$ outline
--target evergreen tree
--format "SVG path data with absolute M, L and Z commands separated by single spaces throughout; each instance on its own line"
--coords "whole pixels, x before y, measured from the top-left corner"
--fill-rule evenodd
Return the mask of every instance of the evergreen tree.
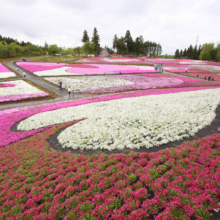
M 88 41 L 89 41 L 89 39 L 88 32 L 85 30 L 84 29 L 82 41 L 84 43 Z
M 183 56 L 183 52 L 181 48 L 180 54 L 180 58 L 184 57 Z
M 187 57 L 187 51 L 185 47 L 183 54 L 183 57 Z
M 44 49 L 46 51 L 47 51 L 49 46 L 45 40 Z
M 93 33 L 92 42 L 94 42 L 96 46 L 95 48 L 96 54 L 97 56 L 99 54 L 100 50 L 100 43 L 99 45 L 100 40 L 97 29 L 95 26 Z
M 113 44 L 113 49 L 117 49 L 117 43 L 118 39 L 116 34 L 114 35 Z
M 191 44 L 190 47 L 188 49 L 188 57 L 189 59 L 193 59 L 193 48 Z
M 180 54 L 179 55 L 179 50 L 178 48 L 175 52 L 175 57 L 176 59 L 179 58 Z
M 198 54 L 197 56 L 198 50 L 197 49 L 197 45 L 195 45 L 193 52 L 193 59 L 196 60 L 198 59 Z
M 133 43 L 133 39 L 132 38 L 129 30 L 127 30 L 125 36 L 125 41 L 127 49 L 127 53 L 128 55 L 131 51 L 132 52 Z

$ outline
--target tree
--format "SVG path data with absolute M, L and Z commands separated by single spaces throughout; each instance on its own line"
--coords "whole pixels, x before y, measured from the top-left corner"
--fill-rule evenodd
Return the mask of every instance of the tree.
M 183 57 L 183 53 L 182 48 L 179 55 L 181 59 Z
M 79 46 L 78 46 L 74 48 L 73 49 L 73 54 L 78 55 L 82 54 L 81 53 L 81 49 L 83 49 Z
M 124 37 L 121 37 L 121 38 L 117 40 L 117 52 L 120 54 L 124 55 L 125 53 L 125 47 L 126 49 L 125 41 Z
M 95 26 L 93 33 L 92 42 L 96 43 L 95 44 L 95 47 L 96 55 L 98 55 L 100 51 L 100 43 L 99 45 L 100 40 L 97 29 Z
M 193 48 L 191 44 L 188 49 L 188 57 L 189 59 L 193 59 Z
M 113 44 L 113 49 L 116 49 L 117 51 L 117 43 L 118 39 L 116 34 L 114 35 Z
M 216 56 L 216 61 L 218 61 L 219 63 L 220 59 L 220 52 L 218 52 Z
M 88 41 L 89 41 L 89 39 L 88 32 L 85 30 L 84 29 L 82 41 L 84 43 Z
M 125 36 L 124 40 L 125 38 L 124 42 L 125 40 L 126 45 L 127 51 L 126 51 L 128 55 L 131 51 L 132 53 L 133 45 L 133 39 L 132 38 L 129 30 L 127 30 Z
M 200 60 L 206 60 L 210 61 L 211 60 L 211 56 L 209 52 L 207 51 L 203 51 L 202 49 L 202 52 L 200 54 Z
M 95 48 L 96 46 L 94 42 L 87 41 L 87 43 L 86 41 L 82 47 L 82 52 L 88 54 L 94 54 L 95 52 Z
M 178 48 L 175 52 L 175 57 L 176 59 L 179 58 L 179 50 Z
M 49 46 L 48 45 L 46 41 L 45 40 L 44 49 L 46 51 L 47 51 Z
M 55 44 L 51 45 L 48 47 L 48 50 L 49 54 L 55 55 L 56 54 L 60 52 L 60 48 Z
M 198 53 L 197 46 L 196 44 L 193 50 L 193 58 L 194 60 L 198 60 L 198 54 L 197 56 Z

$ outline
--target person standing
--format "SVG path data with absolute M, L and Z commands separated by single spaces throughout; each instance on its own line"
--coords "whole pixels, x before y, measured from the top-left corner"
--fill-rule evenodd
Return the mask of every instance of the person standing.
M 121 74 L 121 69 L 120 71 L 120 76 Z
M 24 70 L 23 73 L 23 77 L 26 77 L 26 74 Z
M 62 90 L 62 81 L 60 81 L 60 90 Z

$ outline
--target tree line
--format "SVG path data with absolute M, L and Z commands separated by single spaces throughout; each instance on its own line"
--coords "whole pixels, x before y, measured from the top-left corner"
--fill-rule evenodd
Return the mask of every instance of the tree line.
M 162 51 L 162 47 L 158 42 L 158 44 L 154 42 L 148 41 L 144 41 L 144 39 L 142 35 L 138 37 L 137 36 L 135 40 L 134 41 L 129 30 L 127 30 L 124 37 L 123 36 L 119 38 L 118 38 L 116 34 L 114 35 L 113 42 L 113 48 L 116 49 L 117 53 L 123 55 L 130 55 L 139 56 L 143 55 L 149 57 L 157 57 L 161 55 Z
M 196 44 L 194 47 L 191 45 L 183 50 L 181 50 L 177 49 L 175 52 L 175 58 L 181 58 L 199 60 L 215 61 L 219 62 L 220 58 L 220 44 L 215 45 L 214 43 L 205 43 L 205 44 L 197 46 Z
M 40 55 L 45 54 L 45 47 L 40 47 L 42 46 L 35 45 L 29 42 L 25 42 L 23 41 L 19 42 L 15 39 L 8 37 L 2 37 L 0 34 L 0 56 L 1 58 L 6 57 L 22 56 L 35 55 Z

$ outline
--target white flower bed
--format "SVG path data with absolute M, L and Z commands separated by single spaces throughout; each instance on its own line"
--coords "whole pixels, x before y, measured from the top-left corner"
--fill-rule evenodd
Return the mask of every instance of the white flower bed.
M 0 78 L 5 78 L 16 77 L 16 74 L 12 72 L 0 72 Z
M 73 75 L 83 75 L 81 74 L 66 72 L 66 70 L 72 68 L 70 67 L 62 67 L 60 68 L 49 70 L 40 71 L 34 72 L 35 75 L 40 76 L 57 76 L 68 75 L 72 76 Z
M 54 77 L 52 77 L 44 78 L 48 81 L 54 84 L 59 85 L 61 81 L 63 83 L 63 87 L 67 89 L 70 86 L 72 90 L 77 90 L 81 91 L 97 89 L 104 88 L 116 87 L 130 85 L 134 84 L 135 83 L 128 80 L 127 80 L 116 78 L 105 76 L 82 76 L 78 77 L 58 77 L 60 78 Z
M 31 85 L 27 83 L 22 80 L 17 80 L 15 81 L 11 81 L 7 83 L 13 84 L 16 86 L 12 87 L 6 87 L 0 88 L 0 96 L 16 95 L 27 94 L 42 93 L 46 93 L 42 91 Z
M 130 98 L 95 103 L 73 107 L 65 108 L 38 114 L 31 117 L 21 122 L 18 127 L 19 130 L 29 130 L 41 128 L 49 125 L 56 124 L 83 118 L 88 118 L 66 129 L 57 137 L 59 141 L 65 149 L 65 147 L 87 149 L 108 149 L 108 150 L 129 148 L 131 149 L 144 147 L 149 148 L 155 146 L 182 139 L 193 135 L 199 130 L 210 124 L 215 117 L 215 110 L 220 100 L 220 89 L 212 89 L 208 90 L 204 90 L 171 94 L 146 96 L 142 97 Z

